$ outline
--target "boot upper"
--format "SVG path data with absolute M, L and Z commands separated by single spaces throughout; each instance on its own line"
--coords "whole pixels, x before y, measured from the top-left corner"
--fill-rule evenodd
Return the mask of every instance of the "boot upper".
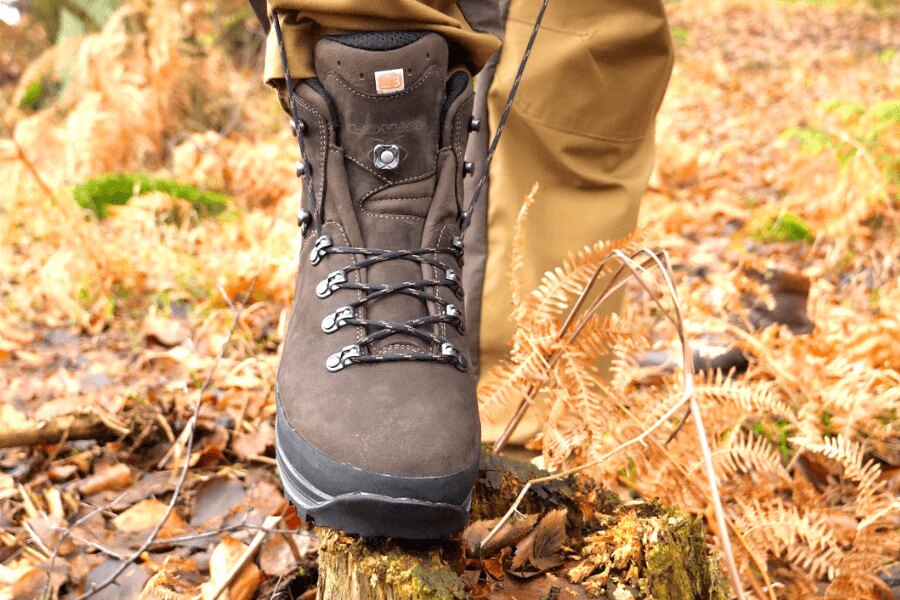
M 284 416 L 294 432 L 327 457 L 371 472 L 404 477 L 431 477 L 469 470 L 479 457 L 479 426 L 474 381 L 465 335 L 459 230 L 464 170 L 463 160 L 472 105 L 472 86 L 467 73 L 447 73 L 448 44 L 437 34 L 401 32 L 385 42 L 363 35 L 321 39 L 316 48 L 317 79 L 303 81 L 292 91 L 302 122 L 297 127 L 305 142 L 305 165 L 300 171 L 310 177 L 314 193 L 304 196 L 304 210 L 314 216 L 303 237 L 294 302 L 278 374 L 278 394 Z

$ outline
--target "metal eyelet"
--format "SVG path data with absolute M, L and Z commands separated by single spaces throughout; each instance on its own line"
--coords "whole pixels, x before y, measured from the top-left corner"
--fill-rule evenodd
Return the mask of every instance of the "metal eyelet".
M 445 273 L 445 278 L 449 281 L 454 283 L 458 283 L 458 277 L 456 273 L 453 269 L 447 269 Z
M 312 218 L 312 214 L 302 208 L 298 210 L 297 219 L 298 226 L 301 231 L 301 235 L 305 235 L 307 228 L 310 223 Z
M 325 364 L 326 368 L 329 372 L 336 372 L 341 370 L 352 363 L 351 358 L 361 356 L 362 352 L 360 345 L 349 345 L 328 357 Z
M 347 320 L 354 317 L 354 312 L 353 308 L 349 306 L 345 306 L 338 309 L 332 314 L 325 317 L 320 325 L 324 333 L 333 333 L 343 326 L 347 324 Z
M 298 132 L 300 136 L 301 135 L 305 135 L 307 132 L 307 124 L 301 119 L 299 120 L 299 124 L 292 119 L 291 118 L 290 123 L 291 130 L 294 137 L 298 137 Z
M 466 176 L 470 176 L 474 173 L 475 169 L 475 163 L 470 161 L 465 161 L 463 167 L 463 171 Z
M 310 262 L 314 265 L 318 265 L 322 258 L 326 253 L 326 249 L 333 246 L 333 243 L 330 237 L 326 235 L 323 235 L 316 239 L 315 244 L 309 256 Z
M 480 130 L 481 126 L 481 119 L 474 116 L 472 116 L 469 121 L 468 128 L 470 132 L 476 132 Z
M 342 269 L 331 273 L 324 279 L 317 284 L 316 291 L 317 297 L 324 299 L 331 295 L 335 291 L 339 289 L 340 285 L 347 282 L 346 274 Z
M 456 305 L 452 304 L 447 304 L 444 311 L 444 314 L 452 319 L 453 323 L 459 332 L 463 333 L 465 328 L 462 319 L 462 313 Z
M 295 164 L 295 172 L 297 177 L 300 178 L 304 176 L 309 174 L 308 171 L 309 171 L 308 166 L 305 162 L 301 161 L 297 161 Z
M 449 357 L 453 359 L 452 361 L 459 370 L 466 371 L 468 367 L 468 364 L 465 358 L 457 348 L 451 342 L 444 342 L 441 346 L 441 352 L 442 356 Z
M 464 243 L 462 237 L 458 236 L 454 236 L 451 241 L 451 245 L 458 254 L 462 254 L 464 250 Z

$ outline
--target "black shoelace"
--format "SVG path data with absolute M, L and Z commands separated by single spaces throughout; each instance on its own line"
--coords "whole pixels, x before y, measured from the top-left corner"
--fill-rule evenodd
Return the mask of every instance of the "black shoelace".
M 332 254 L 357 256 L 362 258 L 347 267 L 332 272 L 316 286 L 316 296 L 324 298 L 341 289 L 361 292 L 365 295 L 355 302 L 339 308 L 322 320 L 322 331 L 331 333 L 344 326 L 360 326 L 371 332 L 353 344 L 330 356 L 326 364 L 329 371 L 337 371 L 350 364 L 360 364 L 403 361 L 428 361 L 452 364 L 463 371 L 469 366 L 463 355 L 451 342 L 429 331 L 436 325 L 448 323 L 462 333 L 464 329 L 461 312 L 456 304 L 429 290 L 444 287 L 449 289 L 458 300 L 462 301 L 462 290 L 457 272 L 436 257 L 441 255 L 462 256 L 458 245 L 392 251 L 369 248 L 335 246 L 328 235 L 318 237 L 308 259 L 315 265 L 326 255 Z M 408 295 L 440 307 L 441 312 L 401 322 L 356 317 L 357 309 L 392 294 Z M 433 267 L 436 273 L 443 273 L 440 277 L 388 284 L 359 283 L 349 280 L 352 273 L 390 260 L 406 260 Z M 435 353 L 419 352 L 364 354 L 363 348 L 396 334 L 403 334 L 415 337 L 440 350 Z
M 334 246 L 331 237 L 322 234 L 322 207 L 317 201 L 309 163 L 298 163 L 297 176 L 303 178 L 313 212 L 299 211 L 298 222 L 303 233 L 311 220 L 318 235 L 309 259 L 315 266 L 328 254 L 354 255 L 362 258 L 349 266 L 331 273 L 317 285 L 316 294 L 322 299 L 339 290 L 353 290 L 366 294 L 355 302 L 342 307 L 322 320 L 322 330 L 329 334 L 344 326 L 361 326 L 369 333 L 354 344 L 343 348 L 326 359 L 326 368 L 334 373 L 352 364 L 370 364 L 382 362 L 421 361 L 451 364 L 464 371 L 469 367 L 461 351 L 446 339 L 431 332 L 435 325 L 449 324 L 462 333 L 464 326 L 458 306 L 430 290 L 442 287 L 450 289 L 461 303 L 463 298 L 460 276 L 452 267 L 437 258 L 442 255 L 454 256 L 461 264 L 464 237 L 481 194 L 495 152 L 506 123 L 526 65 L 550 0 L 543 0 L 531 35 L 519 65 L 468 209 L 460 215 L 460 236 L 454 237 L 450 246 L 393 251 L 371 248 Z M 360 318 L 356 310 L 392 294 L 403 294 L 434 304 L 442 311 L 401 322 Z M 359 283 L 349 280 L 352 273 L 389 260 L 406 260 L 433 267 L 440 277 L 388 284 Z M 305 124 L 300 118 L 277 10 L 272 10 L 272 23 L 278 44 L 285 78 L 286 92 L 292 116 L 291 126 L 297 139 L 301 156 L 307 156 L 304 142 Z M 394 335 L 408 335 L 422 340 L 439 351 L 371 354 L 363 351 L 372 344 Z

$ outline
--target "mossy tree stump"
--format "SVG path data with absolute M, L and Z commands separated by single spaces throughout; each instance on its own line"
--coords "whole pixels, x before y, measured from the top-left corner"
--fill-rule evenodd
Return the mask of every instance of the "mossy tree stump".
M 521 505 L 520 512 L 534 514 L 562 508 L 568 511 L 566 531 L 575 556 L 554 574 L 521 581 L 510 574 L 489 593 L 488 598 L 593 598 L 626 599 L 625 590 L 634 598 L 723 600 L 729 597 L 717 558 L 708 555 L 703 522 L 652 502 L 622 504 L 618 497 L 585 477 L 577 476 L 536 486 Z M 460 540 L 430 543 L 361 539 L 324 528 L 316 529 L 320 540 L 318 600 L 447 600 L 467 598 L 467 590 L 463 578 L 467 560 Z M 502 517 L 526 481 L 546 474 L 530 464 L 485 453 L 474 493 L 470 521 Z M 473 572 L 466 572 L 471 584 Z

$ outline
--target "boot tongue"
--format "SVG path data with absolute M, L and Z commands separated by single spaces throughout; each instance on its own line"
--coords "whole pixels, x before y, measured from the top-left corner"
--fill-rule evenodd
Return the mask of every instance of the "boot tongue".
M 340 123 L 339 143 L 344 151 L 347 176 L 353 206 L 365 247 L 393 250 L 417 249 L 422 246 L 423 226 L 434 196 L 442 107 L 445 99 L 448 57 L 448 43 L 438 34 L 417 32 L 377 32 L 328 37 L 317 42 L 315 53 L 316 72 L 320 82 L 332 100 Z M 428 315 L 428 309 L 424 302 L 409 295 L 393 294 L 374 301 L 365 307 L 368 319 L 402 322 Z M 371 266 L 364 275 L 370 284 L 389 284 L 424 279 L 422 268 L 415 261 L 393 260 Z M 431 347 L 415 336 L 393 335 L 373 345 L 372 352 L 431 351 Z
M 340 120 L 340 143 L 347 159 L 348 178 L 354 202 L 358 204 L 376 189 L 396 184 L 415 188 L 417 193 L 392 195 L 416 197 L 416 202 L 379 202 L 378 212 L 424 216 L 429 206 L 423 197 L 433 195 L 434 180 L 429 180 L 430 185 L 410 186 L 412 182 L 429 178 L 434 173 L 439 143 L 441 112 L 446 93 L 448 45 L 439 34 L 419 32 L 374 32 L 327 37 L 317 42 L 315 54 L 316 69 L 319 80 L 333 101 Z M 376 245 L 369 232 L 362 231 L 368 245 Z

